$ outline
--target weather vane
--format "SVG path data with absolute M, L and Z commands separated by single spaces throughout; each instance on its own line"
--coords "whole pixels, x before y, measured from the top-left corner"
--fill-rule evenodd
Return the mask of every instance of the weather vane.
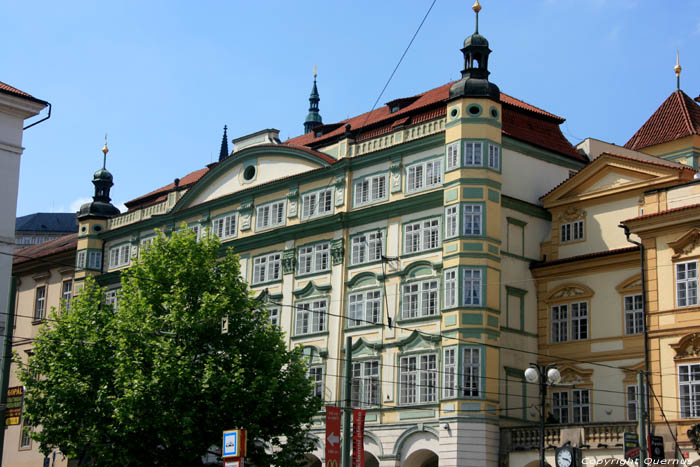
M 108 151 L 109 153 L 107 137 L 107 133 L 105 133 L 105 141 L 104 146 L 102 150 L 103 154 L 103 169 L 106 169 L 106 158 Z
M 316 79 L 317 75 L 317 66 L 314 66 L 313 69 L 314 79 Z

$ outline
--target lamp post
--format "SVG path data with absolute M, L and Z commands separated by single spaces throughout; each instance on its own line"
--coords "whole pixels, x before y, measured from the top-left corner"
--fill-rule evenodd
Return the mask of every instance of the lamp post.
M 539 383 L 540 399 L 541 404 L 540 411 L 540 467 L 545 467 L 545 444 L 544 440 L 545 434 L 545 406 L 546 402 L 547 386 L 557 384 L 561 381 L 560 371 L 556 369 L 555 365 L 551 364 L 544 366 L 540 366 L 531 362 L 529 369 L 528 367 L 524 373 L 525 379 L 530 383 Z

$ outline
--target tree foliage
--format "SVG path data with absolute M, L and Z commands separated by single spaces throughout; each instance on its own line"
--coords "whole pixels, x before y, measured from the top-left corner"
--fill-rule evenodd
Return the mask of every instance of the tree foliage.
M 185 466 L 201 465 L 201 458 L 211 446 L 220 446 L 223 429 L 244 428 L 248 430 L 248 458 L 256 465 L 292 465 L 312 448 L 307 426 L 321 403 L 314 397 L 306 373 L 306 363 L 298 349 L 288 350 L 277 327 L 269 325 L 267 312 L 256 301 L 241 278 L 238 257 L 229 250 L 221 259 L 218 239 L 207 237 L 198 242 L 194 234 L 184 229 L 168 239 L 160 235 L 135 264 L 121 275 L 122 287 L 116 309 L 104 304 L 104 291 L 89 277 L 66 313 L 52 312 L 49 323 L 40 331 L 27 365 L 19 370 L 20 379 L 26 387 L 25 424 L 42 427 L 32 435 L 44 453 L 56 448 L 72 458 L 91 459 L 96 465 L 139 465 Z M 228 334 L 221 334 L 221 319 L 229 316 Z

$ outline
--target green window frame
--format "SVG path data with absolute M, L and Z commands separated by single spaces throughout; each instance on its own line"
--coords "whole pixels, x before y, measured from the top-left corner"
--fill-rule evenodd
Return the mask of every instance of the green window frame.
M 354 328 L 371 325 L 369 326 L 377 325 L 382 323 L 383 303 L 383 295 L 380 288 L 365 289 L 353 291 L 349 291 L 347 295 L 347 320 L 346 324 L 347 328 Z
M 379 172 L 381 173 L 370 174 L 353 180 L 353 207 L 361 207 L 388 200 L 389 175 L 388 172 Z
M 386 244 L 385 240 L 386 234 L 386 229 L 375 229 L 351 235 L 350 240 L 351 249 L 350 254 L 350 266 L 355 266 L 366 265 L 376 263 L 381 261 L 386 249 Z

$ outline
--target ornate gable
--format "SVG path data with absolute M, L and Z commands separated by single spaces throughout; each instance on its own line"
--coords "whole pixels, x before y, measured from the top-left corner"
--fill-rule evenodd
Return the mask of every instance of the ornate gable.
M 696 254 L 700 253 L 696 250 L 700 245 L 700 229 L 696 228 L 693 228 L 674 241 L 667 244 L 674 250 L 673 260 L 685 256 L 690 256 L 694 253 Z
M 621 294 L 632 293 L 637 292 L 641 292 L 642 286 L 641 278 L 641 274 L 636 274 L 626 279 L 616 286 L 616 290 Z
M 565 363 L 557 365 L 561 375 L 561 379 L 562 383 L 580 385 L 587 385 L 592 383 L 593 369 L 582 369 L 575 365 Z
M 675 344 L 671 344 L 671 348 L 673 348 L 676 353 L 674 360 L 687 360 L 700 358 L 700 333 L 692 333 L 683 337 Z
M 554 302 L 573 300 L 588 298 L 593 296 L 595 292 L 591 289 L 583 284 L 567 283 L 559 286 L 552 290 L 545 298 L 545 302 L 549 303 Z

